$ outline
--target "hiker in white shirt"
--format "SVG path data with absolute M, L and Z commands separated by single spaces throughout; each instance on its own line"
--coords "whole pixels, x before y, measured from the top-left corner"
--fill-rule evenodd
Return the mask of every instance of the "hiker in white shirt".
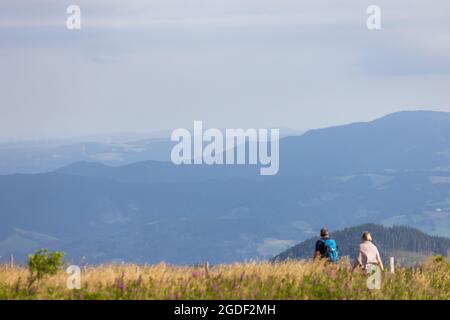
M 359 251 L 355 263 L 354 268 L 360 267 L 368 273 L 372 272 L 374 268 L 378 266 L 381 270 L 384 270 L 383 264 L 378 250 L 376 246 L 372 242 L 372 238 L 369 232 L 367 231 L 362 234 L 362 242 L 359 247 Z

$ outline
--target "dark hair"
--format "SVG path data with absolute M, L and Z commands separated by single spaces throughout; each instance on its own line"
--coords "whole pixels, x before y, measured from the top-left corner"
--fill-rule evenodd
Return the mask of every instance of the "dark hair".
M 325 227 L 320 230 L 320 235 L 321 237 L 325 237 L 329 236 L 329 232 L 327 228 Z

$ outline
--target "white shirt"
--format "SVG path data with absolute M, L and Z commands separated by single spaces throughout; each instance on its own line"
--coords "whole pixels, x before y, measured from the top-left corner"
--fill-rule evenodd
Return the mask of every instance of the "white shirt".
M 377 248 L 371 241 L 365 241 L 360 244 L 357 260 L 362 267 L 365 268 L 367 264 L 378 264 L 382 267 L 381 257 Z

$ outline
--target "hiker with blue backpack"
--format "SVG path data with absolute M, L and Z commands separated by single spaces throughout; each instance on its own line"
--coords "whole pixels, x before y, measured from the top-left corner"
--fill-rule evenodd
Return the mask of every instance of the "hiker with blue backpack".
M 314 258 L 315 260 L 321 258 L 327 259 L 330 262 L 338 262 L 339 258 L 338 247 L 335 240 L 331 239 L 329 232 L 327 228 L 322 228 L 320 232 L 320 239 L 316 242 Z

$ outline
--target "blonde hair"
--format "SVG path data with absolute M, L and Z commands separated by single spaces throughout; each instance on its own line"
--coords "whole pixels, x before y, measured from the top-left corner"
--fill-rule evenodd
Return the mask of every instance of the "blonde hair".
M 363 232 L 362 236 L 362 240 L 367 241 L 372 241 L 372 239 L 371 235 L 368 231 L 364 231 L 366 232 Z

